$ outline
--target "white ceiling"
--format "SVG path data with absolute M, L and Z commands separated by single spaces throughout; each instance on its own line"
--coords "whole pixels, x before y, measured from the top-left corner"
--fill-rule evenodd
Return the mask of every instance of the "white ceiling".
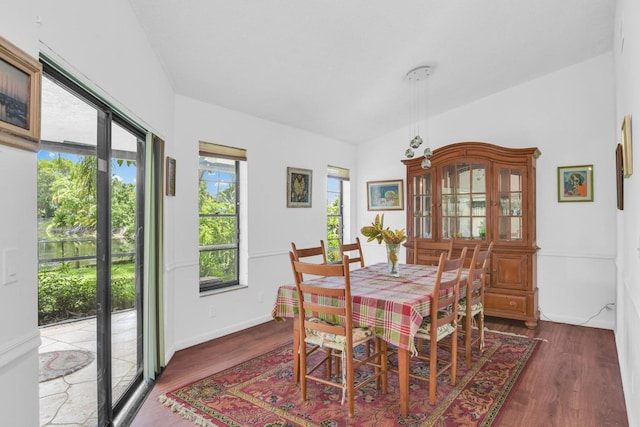
M 416 88 L 403 80 L 406 73 L 418 65 L 431 65 L 433 71 L 428 79 L 429 113 L 434 114 L 453 108 L 606 52 L 612 49 L 615 2 L 610 0 L 184 0 L 129 0 L 141 25 L 178 94 L 355 144 L 417 122 Z

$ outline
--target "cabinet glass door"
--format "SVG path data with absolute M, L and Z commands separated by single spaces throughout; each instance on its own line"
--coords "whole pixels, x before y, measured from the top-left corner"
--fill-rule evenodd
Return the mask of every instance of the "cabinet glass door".
M 432 176 L 431 172 L 427 172 L 423 175 L 414 177 L 412 182 L 413 192 L 414 224 L 413 223 L 414 236 L 418 238 L 432 238 L 433 229 L 432 216 L 432 205 L 433 201 L 432 186 Z
M 498 168 L 498 198 L 499 202 L 498 215 L 498 239 L 502 241 L 519 241 L 523 240 L 523 214 L 522 209 L 523 187 L 523 170 L 514 168 L 501 168 Z
M 486 166 L 481 163 L 458 163 L 442 167 L 441 172 L 442 204 L 442 239 L 484 239 L 486 235 Z

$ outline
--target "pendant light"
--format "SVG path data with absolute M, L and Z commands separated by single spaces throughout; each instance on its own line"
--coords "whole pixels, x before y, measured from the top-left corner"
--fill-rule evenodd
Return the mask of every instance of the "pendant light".
M 425 140 L 420 136 L 420 119 L 422 115 L 420 97 L 423 93 L 426 101 L 428 100 L 427 93 L 427 80 L 431 72 L 431 66 L 419 66 L 409 71 L 405 77 L 405 81 L 415 86 L 415 91 L 416 97 L 415 101 L 416 105 L 415 106 L 417 118 L 415 128 L 415 134 L 409 144 L 409 148 L 406 149 L 405 154 L 406 158 L 414 158 L 416 151 Z M 427 169 L 431 167 L 431 163 L 430 159 L 432 155 L 432 150 L 428 147 L 424 149 L 423 154 L 424 158 L 421 164 L 423 169 Z M 425 132 L 425 139 L 426 139 L 428 132 Z M 425 117 L 425 124 L 428 119 Z

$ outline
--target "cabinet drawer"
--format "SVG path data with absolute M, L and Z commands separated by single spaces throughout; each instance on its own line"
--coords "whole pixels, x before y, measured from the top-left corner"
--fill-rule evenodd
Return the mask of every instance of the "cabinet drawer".
M 510 295 L 487 293 L 485 295 L 485 303 L 487 311 L 496 312 L 505 312 L 520 315 L 527 315 L 527 296 Z

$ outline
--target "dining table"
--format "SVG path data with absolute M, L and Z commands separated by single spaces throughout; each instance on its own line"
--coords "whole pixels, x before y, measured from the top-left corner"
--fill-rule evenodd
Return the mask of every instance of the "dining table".
M 409 380 L 410 358 L 417 354 L 414 337 L 424 317 L 430 315 L 430 307 L 437 276 L 437 266 L 410 264 L 400 264 L 400 276 L 391 275 L 388 270 L 388 264 L 384 262 L 350 270 L 350 284 L 351 290 L 353 327 L 372 327 L 378 336 L 397 348 L 400 413 L 404 418 L 409 414 Z M 277 320 L 292 318 L 297 320 L 298 310 L 297 292 L 295 284 L 286 284 L 279 286 L 275 303 L 272 312 L 272 317 Z M 331 288 L 344 286 L 344 277 L 315 277 L 304 281 Z M 299 343 L 298 328 L 294 323 L 294 376 L 297 380 L 299 365 L 297 358 Z M 443 272 L 443 280 L 454 279 L 456 272 Z M 464 295 L 462 285 L 466 283 L 466 270 L 462 271 L 460 295 Z

